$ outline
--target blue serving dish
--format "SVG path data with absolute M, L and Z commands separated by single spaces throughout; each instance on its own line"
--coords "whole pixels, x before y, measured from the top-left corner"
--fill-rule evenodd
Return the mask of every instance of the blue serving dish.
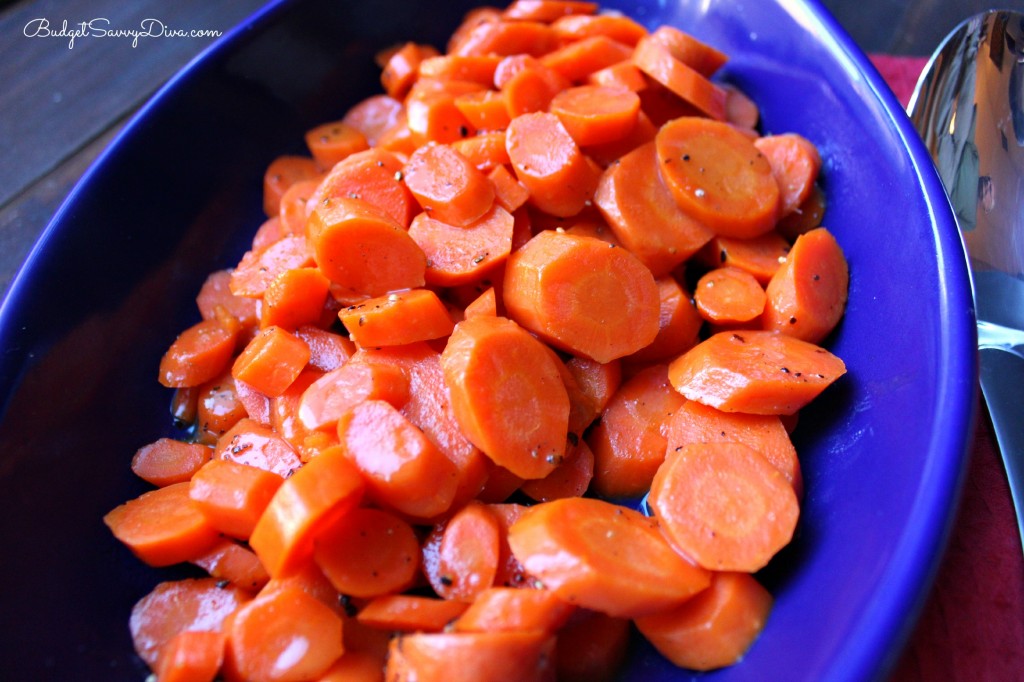
M 1 677 L 10 680 L 143 680 L 148 672 L 132 651 L 126 620 L 134 602 L 176 571 L 147 569 L 113 539 L 101 520 L 103 513 L 146 489 L 128 468 L 138 446 L 171 432 L 168 392 L 155 381 L 158 359 L 177 333 L 198 319 L 193 299 L 208 272 L 235 264 L 261 221 L 261 177 L 266 164 L 277 154 L 300 150 L 304 130 L 337 117 L 361 97 L 380 91 L 374 52 L 408 38 L 441 45 L 471 2 L 297 0 L 272 3 L 226 36 L 167 84 L 129 124 L 73 191 L 32 252 L 0 309 L 0 630 Z M 653 0 L 638 2 L 608 1 L 647 25 L 676 24 L 731 55 L 722 77 L 742 87 L 760 105 L 766 132 L 799 131 L 818 145 L 824 158 L 823 184 L 829 200 L 825 221 L 845 250 L 852 271 L 848 312 L 827 345 L 846 361 L 850 373 L 803 414 L 797 438 L 807 488 L 796 540 L 760 575 L 777 599 L 765 631 L 740 665 L 703 676 L 673 668 L 643 643 L 636 646 L 621 679 L 647 682 L 691 679 L 807 681 L 884 679 L 896 660 L 931 584 L 957 504 L 975 402 L 975 326 L 962 245 L 937 175 L 901 108 L 870 64 L 822 7 L 812 0 Z

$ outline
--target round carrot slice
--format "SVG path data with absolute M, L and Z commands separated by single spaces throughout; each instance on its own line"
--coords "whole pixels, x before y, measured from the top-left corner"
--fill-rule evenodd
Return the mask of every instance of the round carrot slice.
M 694 291 L 695 303 L 702 317 L 713 323 L 730 323 L 747 322 L 756 318 L 765 310 L 766 295 L 760 283 L 749 273 L 741 269 L 726 266 L 709 271 L 699 279 Z
M 403 170 L 404 181 L 423 209 L 433 218 L 453 225 L 464 226 L 474 222 L 490 209 L 494 202 L 494 187 L 487 177 L 461 154 L 448 145 L 440 144 L 428 144 L 421 147 L 410 157 Z
M 582 85 L 562 91 L 553 98 L 548 109 L 556 115 L 577 144 L 583 146 L 610 142 L 624 137 L 635 125 L 640 107 L 640 98 L 636 93 L 624 88 L 589 85 Z
M 356 597 L 370 597 L 399 591 L 409 586 L 419 568 L 420 551 L 418 538 L 409 523 L 391 513 L 373 508 L 364 507 L 353 510 L 329 528 L 325 529 L 314 541 L 314 559 L 334 586 L 340 593 Z

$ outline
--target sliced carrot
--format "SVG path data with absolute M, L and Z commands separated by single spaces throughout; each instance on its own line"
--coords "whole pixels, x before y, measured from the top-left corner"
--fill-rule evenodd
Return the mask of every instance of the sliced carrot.
M 340 161 L 357 152 L 364 151 L 370 147 L 366 138 L 358 129 L 340 120 L 321 124 L 309 130 L 305 135 L 305 140 L 311 154 L 321 168 L 328 169 Z
M 514 554 L 528 571 L 562 599 L 572 604 L 620 617 L 634 617 L 663 610 L 684 601 L 707 586 L 710 579 L 709 572 L 691 564 L 669 546 L 655 522 L 632 509 L 593 498 L 563 498 L 534 507 L 513 524 L 509 531 L 509 542 Z
M 765 627 L 773 602 L 770 593 L 748 574 L 732 572 L 715 573 L 709 588 L 678 608 L 637 619 L 636 626 L 659 652 L 678 666 L 701 671 L 711 670 L 731 665 L 739 661 Z
M 510 119 L 504 93 L 494 90 L 488 89 L 463 94 L 456 97 L 453 102 L 455 106 L 471 125 L 478 131 L 493 131 L 502 130 L 507 127 Z
M 523 114 L 546 111 L 552 99 L 561 91 L 571 86 L 571 82 L 555 71 L 529 55 L 518 54 L 507 58 L 499 65 L 495 75 L 495 84 L 500 90 L 504 99 L 509 117 L 513 119 Z
M 557 72 L 569 81 L 575 83 L 584 82 L 592 73 L 630 58 L 634 49 L 630 46 L 603 35 L 596 35 L 570 42 L 548 53 L 541 58 L 541 63 Z
M 305 227 L 310 210 L 310 201 L 316 192 L 321 182 L 321 178 L 315 178 L 294 183 L 285 193 L 281 200 L 279 216 L 279 224 L 282 236 L 295 235 L 304 236 L 306 231 Z
M 605 13 L 593 15 L 574 15 L 562 17 L 552 22 L 552 28 L 561 40 L 578 40 L 597 35 L 607 36 L 619 42 L 634 46 L 643 37 L 648 34 L 647 28 L 630 17 L 620 14 Z
M 431 46 L 418 44 L 413 42 L 408 42 L 390 54 L 381 72 L 381 83 L 388 96 L 398 99 L 404 98 L 408 91 L 419 75 L 419 68 L 424 60 L 437 55 L 437 50 Z
M 498 205 L 510 213 L 514 213 L 518 209 L 525 204 L 529 197 L 529 191 L 515 177 L 505 165 L 499 165 L 489 172 L 488 176 L 495 187 L 495 199 Z
M 679 264 L 687 260 L 715 235 L 710 228 L 682 211 L 659 175 L 655 144 L 651 142 L 638 147 L 610 165 L 602 176 L 595 194 L 594 202 L 621 243 L 647 266 L 655 276 L 665 275 Z
M 556 648 L 556 660 L 558 680 L 565 682 L 611 682 L 618 678 L 629 646 L 631 628 L 629 619 L 612 617 L 601 613 L 584 609 L 577 609 L 572 618 L 558 633 L 558 642 Z
M 765 331 L 748 330 L 733 332 L 721 332 L 702 342 L 669 365 L 669 377 L 673 386 L 687 398 L 724 411 L 783 415 L 792 414 L 808 403 L 846 372 L 845 364 L 837 357 L 819 346 L 788 336 Z
M 452 142 L 450 146 L 467 160 L 473 166 L 481 172 L 487 174 L 496 168 L 510 163 L 506 146 L 506 135 L 504 129 L 499 131 L 483 132 Z
M 314 541 L 314 559 L 334 586 L 340 593 L 355 597 L 372 597 L 401 591 L 410 586 L 419 569 L 420 550 L 419 541 L 411 525 L 392 513 L 377 509 L 363 507 L 351 511 L 342 518 L 320 532 Z
M 435 293 L 428 289 L 412 289 L 407 291 L 370 299 L 343 309 L 339 317 L 353 340 L 361 346 L 391 346 L 442 338 L 451 333 L 454 325 L 444 305 Z
M 421 431 L 389 403 L 379 400 L 366 400 L 356 405 L 338 420 L 338 431 L 342 451 L 366 480 L 368 497 L 377 503 L 417 519 L 427 519 L 446 512 L 453 502 L 458 483 L 458 472 L 455 466 Z
M 578 15 L 592 15 L 598 10 L 598 3 L 581 0 L 515 0 L 502 12 L 502 18 L 508 20 L 520 20 L 544 22 L 549 23 L 563 16 Z
M 618 389 L 622 380 L 622 369 L 621 362 L 616 360 L 606 363 L 600 363 L 583 357 L 572 357 L 566 363 L 566 369 L 574 378 L 578 388 L 591 404 L 595 417 L 605 409 L 612 396 Z
M 222 538 L 206 552 L 194 558 L 191 562 L 208 572 L 210 576 L 226 582 L 253 593 L 257 592 L 269 582 L 269 575 L 266 571 L 253 551 L 237 541 L 226 538 Z
M 138 449 L 132 459 L 131 466 L 133 473 L 149 483 L 159 487 L 188 481 L 212 456 L 212 449 L 202 444 L 190 443 L 168 438 L 161 438 Z
M 763 321 L 764 328 L 819 344 L 835 327 L 845 312 L 849 285 L 849 271 L 847 261 L 839 244 L 826 228 L 817 228 L 797 237 L 786 259 L 767 286 L 767 304 Z
M 198 387 L 196 414 L 195 437 L 197 443 L 203 445 L 214 444 L 220 437 L 234 426 L 239 420 L 248 416 L 245 406 L 238 395 L 235 381 L 228 371 Z
M 757 104 L 740 89 L 728 83 L 720 85 L 726 91 L 726 120 L 730 123 L 741 128 L 754 131 L 760 119 L 760 112 Z
M 456 326 L 441 357 L 444 379 L 450 393 L 455 416 L 466 436 L 495 462 L 524 478 L 541 478 L 555 468 L 563 456 L 568 422 L 569 402 L 557 367 L 542 344 L 513 322 L 504 318 L 483 316 L 465 320 Z
M 485 483 L 478 495 L 478 499 L 483 502 L 493 504 L 506 502 L 520 487 L 525 479 L 513 473 L 504 467 L 491 463 Z
M 521 682 L 550 682 L 555 679 L 554 656 L 555 636 L 540 632 L 502 632 L 464 633 L 417 633 L 400 635 L 393 640 L 390 646 L 385 676 L 389 680 L 415 680 L 419 682 L 505 682 L 512 679 Z
M 365 486 L 361 475 L 339 448 L 330 448 L 302 466 L 279 487 L 251 533 L 249 543 L 271 576 L 275 577 L 288 574 L 310 560 L 313 550 L 313 539 L 317 533 L 354 508 L 362 498 Z
M 646 88 L 647 82 L 643 74 L 630 59 L 625 59 L 595 71 L 588 75 L 587 82 L 599 86 L 623 88 L 634 92 L 638 92 Z
M 661 25 L 651 35 L 651 39 L 660 43 L 666 47 L 672 56 L 690 67 L 705 77 L 711 77 L 727 60 L 727 56 L 722 52 L 674 26 Z
M 403 228 L 408 226 L 416 210 L 416 201 L 402 181 L 403 161 L 395 154 L 381 148 L 375 147 L 368 150 L 353 154 L 333 167 L 310 198 L 309 202 L 314 211 L 329 199 L 358 199 L 375 207 L 378 212 L 382 212 Z
M 475 299 L 464 307 L 464 318 L 469 318 L 477 316 L 498 316 L 497 301 L 495 289 L 492 285 L 486 289 Z
M 713 237 L 697 256 L 709 268 L 729 266 L 741 269 L 751 274 L 759 283 L 766 286 L 774 274 L 785 260 L 792 245 L 777 232 L 773 230 L 749 239 L 742 239 L 719 236 Z
M 285 155 L 276 158 L 268 165 L 264 177 L 264 211 L 268 217 L 273 217 L 279 214 L 281 199 L 285 193 L 294 183 L 316 178 L 321 172 L 315 161 L 308 156 Z
M 434 527 L 423 544 L 423 571 L 437 594 L 443 598 L 471 602 L 482 592 L 494 584 L 500 561 L 501 528 L 498 520 L 486 505 L 474 501 L 461 508 L 446 521 Z
M 578 214 L 593 196 L 599 176 L 595 165 L 586 158 L 555 114 L 538 112 L 518 116 L 512 120 L 507 131 L 506 145 L 516 176 L 530 191 L 530 203 L 542 210 L 555 216 L 568 217 Z
M 647 87 L 637 93 L 641 99 L 642 112 L 647 115 L 654 125 L 659 127 L 677 118 L 686 117 L 704 117 L 708 115 L 658 81 L 646 76 Z
M 259 518 L 284 480 L 280 475 L 265 470 L 228 460 L 212 460 L 196 473 L 190 482 L 189 495 L 209 524 L 222 533 L 244 540 L 248 539 Z
M 509 212 L 499 206 L 495 206 L 477 221 L 465 227 L 459 227 L 434 219 L 423 212 L 414 219 L 408 234 L 425 255 L 427 262 L 424 278 L 428 284 L 443 286 L 456 286 L 478 281 L 506 259 L 511 251 L 514 227 L 514 218 Z
M 561 92 L 552 99 L 549 110 L 556 115 L 578 145 L 583 146 L 608 143 L 625 137 L 635 125 L 640 108 L 640 99 L 634 92 L 626 89 L 594 85 L 580 85 Z
M 263 425 L 270 425 L 270 399 L 266 396 L 244 382 L 235 380 L 235 387 L 236 395 L 244 407 L 250 421 Z M 219 444 L 223 436 L 217 440 Z
M 729 570 L 754 572 L 764 567 L 776 553 L 791 540 L 799 515 L 799 504 L 793 488 L 782 473 L 768 462 L 766 458 L 747 445 L 727 442 L 687 444 L 668 453 L 651 486 L 649 503 L 662 530 L 674 547 L 701 566 L 711 570 Z M 698 495 L 702 503 L 692 504 Z
M 543 478 L 525 481 L 519 486 L 519 490 L 530 499 L 541 502 L 567 497 L 581 497 L 588 489 L 592 480 L 594 467 L 594 456 L 587 443 L 575 435 L 570 438 L 563 461 L 550 473 Z
M 292 446 L 270 428 L 269 405 L 268 400 L 266 422 L 262 423 L 250 418 L 241 420 L 218 440 L 215 451 L 215 459 L 224 459 L 265 470 L 283 477 L 288 476 L 302 465 L 302 461 Z
M 479 22 L 471 28 L 453 45 L 449 45 L 449 53 L 459 55 L 482 55 L 495 54 L 505 56 L 509 55 L 526 54 L 537 57 L 547 53 L 558 46 L 558 37 L 548 24 L 532 21 L 498 21 Z
M 161 649 L 156 669 L 156 679 L 160 682 L 213 682 L 222 665 L 226 638 L 223 633 L 206 631 L 183 631 L 171 638 Z
M 195 324 L 184 331 L 173 342 L 160 361 L 159 380 L 162 385 L 176 388 L 197 386 L 219 375 L 230 363 L 236 344 L 237 330 L 227 328 L 217 319 L 208 319 Z
M 307 460 L 321 448 L 335 444 L 334 440 L 325 433 L 309 429 L 299 419 L 299 409 L 302 396 L 312 383 L 313 383 L 325 374 L 319 370 L 306 367 L 284 392 L 270 399 L 270 425 L 274 431 L 297 451 L 303 461 Z
M 384 400 L 397 407 L 404 405 L 409 395 L 409 378 L 401 368 L 385 364 L 351 360 L 338 368 L 326 374 L 311 384 L 303 394 L 298 407 L 298 418 L 307 429 L 336 430 L 336 423 L 343 414 L 364 400 Z
M 450 146 L 442 144 L 427 144 L 415 151 L 404 167 L 403 176 L 404 181 L 423 209 L 433 218 L 456 226 L 465 226 L 474 222 L 490 209 L 494 201 L 494 189 L 487 177 L 468 160 Z
M 378 654 L 364 651 L 353 651 L 346 647 L 342 656 L 315 682 L 384 682 L 385 653 Z
M 419 64 L 419 76 L 425 78 L 434 78 L 444 80 L 466 81 L 479 83 L 489 87 L 493 82 L 495 70 L 502 57 L 493 54 L 468 56 L 448 54 L 435 56 L 425 59 Z
M 451 629 L 456 632 L 533 631 L 556 632 L 566 623 L 575 611 L 575 607 L 562 600 L 549 590 L 539 589 L 500 587 L 492 587 L 480 593 L 466 611 L 453 622 Z
M 701 276 L 694 289 L 694 299 L 701 316 L 707 321 L 718 324 L 727 324 L 748 322 L 759 317 L 764 310 L 767 296 L 760 283 L 749 273 L 738 268 L 727 266 L 714 269 Z
M 289 269 L 313 265 L 312 253 L 304 235 L 294 234 L 283 237 L 260 251 L 247 251 L 232 272 L 230 284 L 231 291 L 237 296 L 260 297 L 273 280 L 282 272 Z
M 261 595 L 241 607 L 232 618 L 226 633 L 225 677 L 229 680 L 266 680 L 276 682 L 298 682 L 314 679 L 325 673 L 343 653 L 342 634 L 343 626 L 341 618 L 330 609 L 301 590 L 293 587 L 275 590 L 273 594 Z
M 310 216 L 309 231 L 318 267 L 332 282 L 354 293 L 369 296 L 382 295 L 394 290 L 423 286 L 426 259 L 421 249 L 411 238 L 405 228 L 373 205 L 362 200 L 337 197 L 320 202 Z
M 350 340 L 339 334 L 310 325 L 304 325 L 297 328 L 294 333 L 299 338 L 303 340 L 310 349 L 310 358 L 308 366 L 326 372 L 332 371 L 346 362 L 355 352 L 355 346 Z
M 820 186 L 815 184 L 806 200 L 793 212 L 783 217 L 778 221 L 777 230 L 783 237 L 791 241 L 795 240 L 798 236 L 822 225 L 824 215 L 826 207 L 826 197 Z
M 133 606 L 129 621 L 129 629 L 135 651 L 151 668 L 155 668 L 163 647 L 180 632 L 193 631 L 218 632 L 229 615 L 251 599 L 250 594 L 232 585 L 223 585 L 215 578 L 191 578 L 160 582 Z
M 296 589 L 304 592 L 329 608 L 338 615 L 349 622 L 355 607 L 350 599 L 338 593 L 318 565 L 311 561 L 305 561 L 293 571 L 283 575 L 272 577 L 260 592 L 260 596 L 269 596 L 280 589 Z
M 280 327 L 288 331 L 293 331 L 300 326 L 317 322 L 320 318 L 326 301 L 330 282 L 316 267 L 288 269 L 278 275 L 270 284 L 264 293 L 260 321 L 262 327 Z
M 707 116 L 720 121 L 726 119 L 726 92 L 706 77 L 674 56 L 668 47 L 651 35 L 638 40 L 632 59 L 635 65 L 648 76 L 685 102 L 691 105 Z
M 287 235 L 283 225 L 279 214 L 277 214 L 262 223 L 253 237 L 251 244 L 252 251 L 257 252 L 261 252 Z
M 697 343 L 703 322 L 690 294 L 671 276 L 667 275 L 657 279 L 660 303 L 659 310 L 659 330 L 657 336 L 649 345 L 625 358 L 631 366 L 670 361 L 691 348 Z
M 253 326 L 258 323 L 257 302 L 253 298 L 238 296 L 231 292 L 230 287 L 231 272 L 227 270 L 219 270 L 210 274 L 204 282 L 196 299 L 198 308 L 203 319 L 206 320 L 218 318 L 218 308 L 225 310 L 237 319 L 241 326 Z
M 800 207 L 810 195 L 821 167 L 821 158 L 817 147 L 805 137 L 795 133 L 787 133 L 760 137 L 754 141 L 755 146 L 766 156 L 780 189 L 780 216 L 788 215 Z
M 441 632 L 467 609 L 469 604 L 465 602 L 407 594 L 382 596 L 371 599 L 359 612 L 356 617 L 359 623 L 372 627 L 393 632 Z
M 348 110 L 342 120 L 347 124 L 353 126 L 362 133 L 371 147 L 376 147 L 382 135 L 397 124 L 404 115 L 404 106 L 400 100 L 384 94 L 370 96 L 358 102 Z
M 658 289 L 650 270 L 629 252 L 594 238 L 549 231 L 543 231 L 510 256 L 506 266 L 503 294 L 504 303 L 512 318 L 553 345 L 573 354 L 605 362 L 630 354 L 649 344 L 658 333 Z
M 308 362 L 310 353 L 308 347 L 302 340 L 280 327 L 272 326 L 264 329 L 249 343 L 233 363 L 231 373 L 236 380 L 243 381 L 269 397 L 280 395 L 295 379 Z
M 780 418 L 773 415 L 755 415 L 740 413 L 727 413 L 690 400 L 683 403 L 665 423 L 666 452 L 674 452 L 686 445 L 694 443 L 735 442 L 747 445 L 761 454 L 779 471 L 793 487 L 798 498 L 802 497 L 802 474 L 797 453 Z

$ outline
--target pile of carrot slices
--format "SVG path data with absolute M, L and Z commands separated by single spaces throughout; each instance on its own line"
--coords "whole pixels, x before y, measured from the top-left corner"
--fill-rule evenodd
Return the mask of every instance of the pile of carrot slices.
M 155 487 L 106 514 L 107 526 L 140 560 L 156 567 L 192 563 L 201 577 L 162 582 L 135 605 L 129 620 L 135 648 L 161 682 L 614 680 L 635 631 L 680 667 L 705 671 L 739 662 L 768 620 L 773 598 L 754 576 L 794 537 L 804 488 L 791 436 L 801 409 L 846 372 L 843 362 L 820 345 L 842 319 L 849 273 L 840 245 L 824 226 L 819 152 L 800 134 L 759 132 L 757 104 L 715 76 L 728 56 L 672 26 L 653 28 L 578 0 L 516 0 L 504 10 L 486 7 L 470 12 L 443 49 L 411 42 L 379 54 L 383 90 L 305 135 L 309 154 L 274 159 L 264 175 L 264 221 L 235 268 L 211 273 L 196 298 L 201 321 L 179 334 L 159 364 L 159 382 L 175 390 L 171 413 L 188 437 L 159 439 L 137 450 L 131 469 Z

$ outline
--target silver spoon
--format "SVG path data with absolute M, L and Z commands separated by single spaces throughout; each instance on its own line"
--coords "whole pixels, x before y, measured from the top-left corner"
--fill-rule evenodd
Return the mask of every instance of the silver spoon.
M 1024 544 L 1024 14 L 1007 11 L 988 11 L 966 20 L 950 33 L 931 58 L 919 79 L 907 111 L 931 154 L 951 202 L 969 254 L 978 324 L 980 380 L 1008 477 L 1022 540 Z

